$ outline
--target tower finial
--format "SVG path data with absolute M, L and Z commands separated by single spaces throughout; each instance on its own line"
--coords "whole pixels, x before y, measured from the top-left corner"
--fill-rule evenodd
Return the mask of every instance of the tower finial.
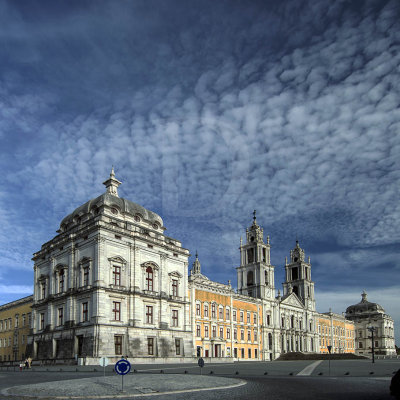
M 112 168 L 110 175 L 110 178 L 104 182 L 103 183 L 106 187 L 106 192 L 114 196 L 119 197 L 118 194 L 118 190 L 117 190 L 119 186 L 122 182 L 115 178 L 114 167 L 113 165 Z
M 255 224 L 256 221 L 256 210 L 254 210 L 253 213 L 253 220 Z
M 201 265 L 198 259 L 198 253 L 196 249 L 195 260 L 192 265 L 191 274 L 192 275 L 197 274 L 201 274 Z

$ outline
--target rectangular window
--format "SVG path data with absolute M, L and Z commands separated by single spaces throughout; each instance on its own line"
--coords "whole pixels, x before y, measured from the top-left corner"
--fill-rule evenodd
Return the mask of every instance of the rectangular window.
M 216 335 L 216 326 L 212 326 L 212 337 L 214 337 L 215 339 Z
M 207 317 L 208 319 L 208 305 L 204 305 L 204 317 Z
M 88 321 L 88 302 L 84 302 L 83 304 L 82 302 L 82 322 L 84 322 Z
M 63 324 L 63 308 L 59 308 L 58 311 L 58 326 L 64 325 Z
M 240 322 L 243 323 L 244 321 L 244 314 L 242 310 L 240 313 Z
M 266 320 L 268 327 L 271 323 L 271 318 L 269 314 L 266 316 Z
M 202 326 L 198 325 L 196 327 L 196 336 L 199 337 L 201 336 L 201 327 Z
M 251 356 L 251 350 L 249 347 L 248 352 L 248 357 L 250 360 Z
M 257 339 L 257 332 L 258 331 L 254 330 L 254 340 L 256 343 Z
M 31 313 L 28 313 L 28 326 L 31 327 L 32 319 Z
M 247 323 L 250 324 L 251 322 L 250 317 L 250 313 L 247 313 Z
M 114 338 L 115 350 L 115 354 L 118 355 L 122 355 L 122 336 L 119 335 L 115 335 Z
M 113 285 L 118 286 L 122 285 L 121 284 L 121 267 L 117 266 L 113 266 Z
M 234 340 L 237 340 L 237 329 L 234 329 Z
M 173 279 L 172 282 L 172 295 L 176 297 L 178 296 L 178 281 L 177 279 Z
M 223 327 L 220 327 L 220 331 L 219 334 L 220 338 L 223 338 Z
M 43 330 L 44 328 L 44 323 L 45 325 L 44 318 L 45 320 L 45 315 L 44 313 L 40 313 L 40 330 Z
M 200 304 L 196 304 L 196 315 L 199 316 L 200 316 L 200 311 L 201 305 Z
M 172 310 L 172 326 L 174 327 L 178 327 L 178 310 Z
M 241 340 L 244 340 L 244 331 L 242 328 L 241 333 Z
M 83 286 L 88 286 L 89 284 L 89 267 L 84 267 L 83 270 Z
M 15 315 L 15 328 L 18 328 L 19 326 L 19 315 Z
M 41 284 L 41 299 L 45 299 L 46 297 L 46 283 L 44 280 Z
M 251 332 L 249 329 L 247 332 L 247 340 L 250 341 L 251 341 Z
M 229 308 L 226 308 L 226 320 L 228 320 L 229 322 L 230 318 L 230 312 Z
M 256 326 L 257 322 L 257 315 L 255 312 L 253 315 L 253 322 Z
M 148 355 L 154 355 L 154 338 L 147 338 L 148 350 Z
M 227 328 L 226 335 L 228 340 L 229 338 L 230 340 L 230 328 Z
M 254 351 L 255 356 L 254 354 L 255 359 L 256 358 L 258 358 L 258 352 L 256 348 Z
M 237 322 L 235 321 L 237 321 L 237 314 L 236 310 L 233 310 L 233 321 Z
M 221 308 L 223 307 L 219 308 L 219 319 L 222 320 L 223 320 L 223 308 Z
M 121 310 L 121 304 L 122 303 L 113 301 L 113 311 L 112 309 L 113 315 L 113 319 L 116 321 L 120 321 L 121 319 L 121 314 L 120 316 Z
M 59 293 L 65 292 L 64 291 L 64 286 L 65 278 L 64 280 L 65 276 L 64 271 L 62 268 L 59 273 Z
M 179 339 L 175 339 L 175 343 L 176 355 L 180 355 L 181 353 L 181 340 Z
M 146 268 L 146 287 L 148 291 L 153 291 L 153 270 L 150 266 Z
M 205 337 L 209 337 L 209 328 L 207 325 L 204 327 Z
M 216 306 L 214 302 L 212 305 L 212 318 L 215 318 L 216 316 Z
M 146 305 L 146 323 L 149 324 L 153 324 L 153 306 Z
M 22 316 L 22 325 L 25 326 L 26 324 L 26 316 L 24 313 Z
M 360 349 L 363 348 L 363 343 L 361 342 L 359 342 L 359 347 Z

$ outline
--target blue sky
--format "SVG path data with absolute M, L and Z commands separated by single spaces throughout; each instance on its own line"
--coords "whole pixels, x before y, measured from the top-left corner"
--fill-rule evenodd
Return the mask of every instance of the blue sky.
M 398 342 L 400 327 L 400 230 L 400 5 L 398 1 L 182 1 L 12 1 L 0 1 L 0 227 L 0 304 L 29 294 L 32 289 L 32 253 L 54 236 L 63 217 L 88 200 L 105 191 L 102 185 L 114 164 L 117 178 L 121 180 L 120 195 L 162 215 L 169 236 L 179 239 L 192 254 L 198 250 L 203 272 L 214 280 L 236 282 L 240 237 L 251 223 L 253 210 L 257 208 L 257 221 L 270 236 L 277 289 L 283 281 L 284 258 L 295 245 L 296 235 L 312 262 L 319 311 L 345 311 L 346 307 L 359 301 L 362 290 L 367 290 L 369 300 L 379 302 L 395 319 Z

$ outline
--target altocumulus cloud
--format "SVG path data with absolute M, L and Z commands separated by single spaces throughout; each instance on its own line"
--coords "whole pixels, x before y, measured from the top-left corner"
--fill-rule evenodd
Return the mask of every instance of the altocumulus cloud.
M 273 263 L 280 267 L 297 233 L 315 262 L 314 278 L 334 281 L 338 291 L 356 272 L 362 286 L 388 286 L 399 267 L 398 261 L 400 212 L 399 198 L 400 158 L 400 75 L 400 7 L 396 1 L 334 2 L 303 2 L 265 3 L 205 3 L 189 8 L 179 1 L 173 9 L 156 2 L 143 7 L 106 3 L 104 10 L 91 4 L 67 11 L 61 28 L 59 15 L 52 6 L 41 19 L 44 28 L 25 15 L 26 11 L 7 3 L 6 11 L 18 23 L 1 38 L 17 45 L 2 73 L 0 108 L 0 137 L 8 152 L 0 163 L 4 172 L 0 197 L 0 221 L 5 229 L 0 234 L 2 267 L 29 268 L 30 254 L 52 236 L 63 216 L 102 191 L 101 181 L 106 178 L 113 163 L 118 177 L 124 182 L 120 194 L 162 214 L 171 235 L 178 237 L 192 251 L 199 249 L 204 269 L 213 279 L 230 279 L 237 262 L 238 237 L 249 223 L 252 209 L 259 210 L 259 221 L 271 235 Z M 20 57 L 31 42 L 29 74 L 36 79 L 28 79 Z M 277 285 L 283 273 L 277 270 Z

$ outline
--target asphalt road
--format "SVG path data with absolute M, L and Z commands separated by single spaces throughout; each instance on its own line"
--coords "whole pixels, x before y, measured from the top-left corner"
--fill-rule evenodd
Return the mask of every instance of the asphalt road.
M 231 364 L 206 364 L 202 371 L 203 375 L 234 377 L 245 380 L 247 384 L 238 388 L 165 395 L 148 397 L 144 396 L 134 398 L 138 400 L 153 398 L 158 399 L 212 400 L 237 399 L 300 400 L 329 399 L 342 400 L 348 399 L 355 400 L 394 400 L 389 393 L 390 380 L 394 372 L 400 368 L 400 360 L 381 360 L 373 364 L 368 360 L 348 360 L 344 361 L 332 361 L 330 367 L 328 362 L 324 361 L 318 364 L 309 376 L 296 376 L 306 367 L 313 363 L 313 361 L 265 362 L 243 362 Z M 0 370 L 0 390 L 7 387 L 35 383 L 68 379 L 76 379 L 102 375 L 102 369 L 98 367 L 81 367 L 77 373 L 75 367 L 71 367 L 69 371 L 65 371 L 66 367 L 51 367 L 47 368 L 36 368 L 31 371 L 15 372 Z M 186 373 L 195 380 L 200 371 L 199 367 L 193 364 L 169 365 L 133 365 L 138 374 L 145 373 L 153 373 L 156 380 L 161 370 L 166 374 Z M 107 375 L 115 374 L 110 366 L 106 371 Z M 62 395 L 62 383 L 60 383 L 60 392 Z M 98 369 L 95 373 L 92 368 Z

